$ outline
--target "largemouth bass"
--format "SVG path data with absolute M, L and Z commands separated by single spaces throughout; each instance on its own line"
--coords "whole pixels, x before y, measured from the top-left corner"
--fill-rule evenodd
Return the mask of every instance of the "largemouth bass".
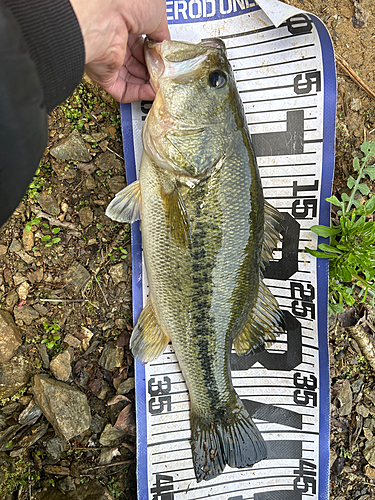
M 147 362 L 157 358 L 171 340 L 188 388 L 190 401 L 191 444 L 195 474 L 198 481 L 214 478 L 228 465 L 232 467 L 248 467 L 267 457 L 265 442 L 233 388 L 230 372 L 230 356 L 233 345 L 238 354 L 246 354 L 274 339 L 278 325 L 282 324 L 282 317 L 277 302 L 263 282 L 262 271 L 277 244 L 282 216 L 264 201 L 259 173 L 251 144 L 242 104 L 226 54 L 224 42 L 212 38 L 196 45 L 171 40 L 160 43 L 147 42 L 145 52 L 151 83 L 156 93 L 156 98 L 145 122 L 142 135 L 144 148 L 139 179 L 118 193 L 107 209 L 107 215 L 114 220 L 132 222 L 141 219 L 143 249 L 150 289 L 150 294 L 131 337 L 132 352 L 137 359 Z

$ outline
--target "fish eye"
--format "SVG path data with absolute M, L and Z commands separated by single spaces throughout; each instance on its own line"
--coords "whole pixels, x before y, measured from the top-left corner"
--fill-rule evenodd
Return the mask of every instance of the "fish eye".
M 224 87 L 227 82 L 227 76 L 223 71 L 219 70 L 216 70 L 211 73 L 210 72 L 209 79 L 210 85 L 215 88 L 220 88 Z

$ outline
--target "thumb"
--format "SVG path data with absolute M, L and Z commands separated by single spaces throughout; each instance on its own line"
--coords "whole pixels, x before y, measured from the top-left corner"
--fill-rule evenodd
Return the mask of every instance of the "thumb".
M 166 11 L 161 22 L 156 30 L 151 33 L 147 33 L 148 38 L 157 42 L 161 42 L 164 40 L 170 40 L 171 36 L 169 31 Z

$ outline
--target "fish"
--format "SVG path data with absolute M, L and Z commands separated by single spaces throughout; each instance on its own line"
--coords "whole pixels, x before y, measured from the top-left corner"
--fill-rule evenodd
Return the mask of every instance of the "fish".
M 230 357 L 233 348 L 238 355 L 246 355 L 272 343 L 283 326 L 283 316 L 276 300 L 264 282 L 262 273 L 272 256 L 280 237 L 282 215 L 264 200 L 260 176 L 242 104 L 222 39 L 214 38 L 195 44 L 179 41 L 145 42 L 145 57 L 151 83 L 156 95 L 142 130 L 143 152 L 138 180 L 119 192 L 109 205 L 106 213 L 111 219 L 122 222 L 141 220 L 142 244 L 150 290 L 148 298 L 131 336 L 131 349 L 135 358 L 143 362 L 149 362 L 159 357 L 171 341 L 189 392 L 192 459 L 197 482 L 217 477 L 227 465 L 234 468 L 250 467 L 267 457 L 266 443 L 234 389 L 231 379 Z

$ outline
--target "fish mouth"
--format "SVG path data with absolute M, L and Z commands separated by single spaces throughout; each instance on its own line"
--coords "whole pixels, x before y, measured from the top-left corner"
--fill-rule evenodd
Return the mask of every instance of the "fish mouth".
M 151 87 L 152 87 L 155 93 L 156 93 L 160 86 L 159 81 L 160 77 L 164 74 L 165 66 L 163 61 L 162 50 L 162 46 L 164 42 L 156 42 L 146 38 L 144 46 L 144 51 L 146 64 L 149 74 Z

